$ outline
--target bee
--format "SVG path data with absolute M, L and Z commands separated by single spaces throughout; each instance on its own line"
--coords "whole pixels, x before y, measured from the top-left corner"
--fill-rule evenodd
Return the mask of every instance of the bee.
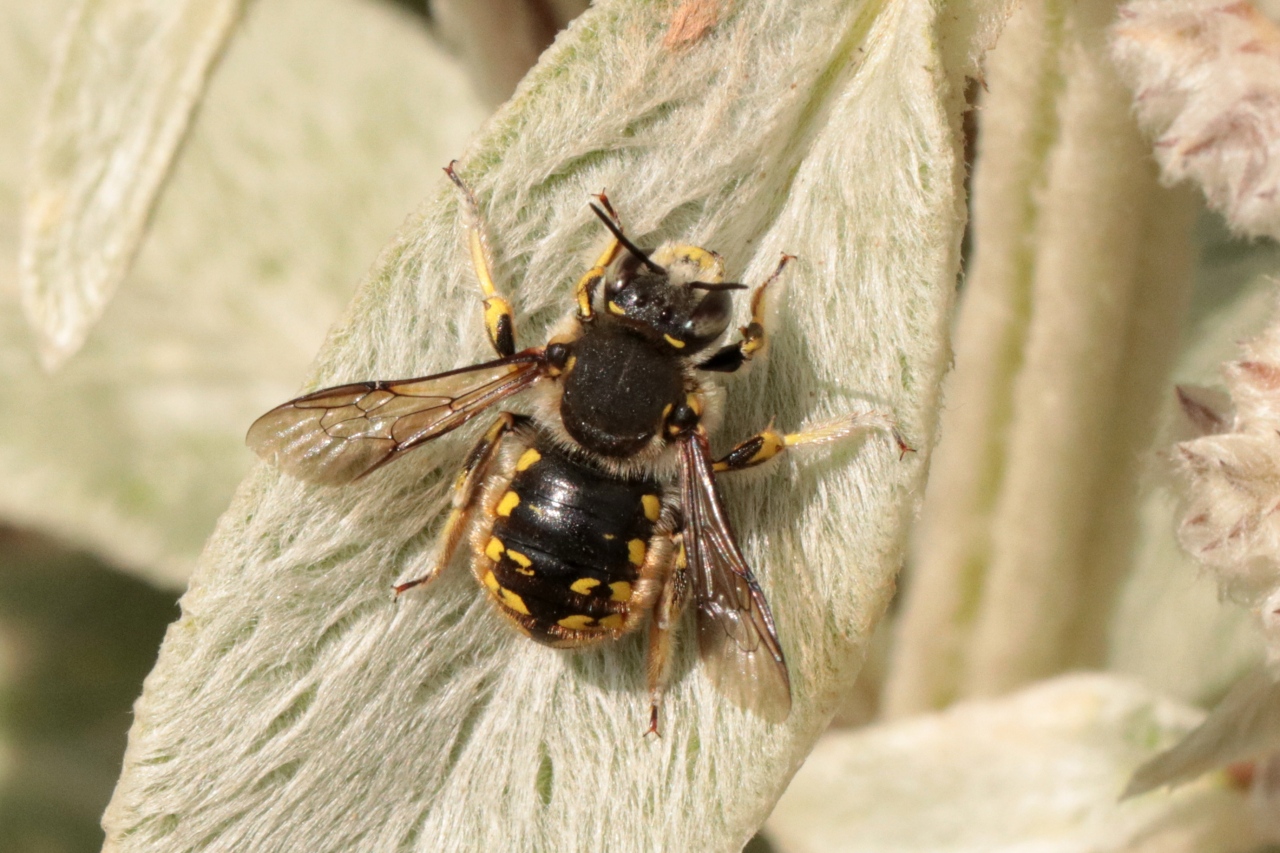
M 716 483 L 717 476 L 755 467 L 798 445 L 841 439 L 870 428 L 884 429 L 907 451 L 890 415 L 870 410 L 790 435 L 768 428 L 716 458 L 707 435 L 709 374 L 736 372 L 765 347 L 765 295 L 792 258 L 786 255 L 751 295 L 751 318 L 734 341 L 713 349 L 731 323 L 732 293 L 747 286 L 725 281 L 723 259 L 708 249 L 672 242 L 644 251 L 627 239 L 617 213 L 602 192 L 590 208 L 612 235 L 608 246 L 574 287 L 576 308 L 542 346 L 517 350 L 513 308 L 496 287 L 476 198 L 451 165 L 444 170 L 458 189 L 466 219 L 467 244 L 483 298 L 484 326 L 498 359 L 421 378 L 346 384 L 306 394 L 266 413 L 250 427 L 246 443 L 258 454 L 298 478 L 336 486 L 356 481 L 520 394 L 529 394 L 531 414 L 501 411 L 468 453 L 453 485 L 450 510 L 429 568 L 421 576 L 395 586 L 396 596 L 433 580 L 467 540 L 472 571 L 498 610 L 528 637 L 559 649 L 589 646 L 620 638 L 648 624 L 647 678 L 650 706 L 648 733 L 658 734 L 659 709 L 670 674 L 676 625 L 689 599 L 695 603 L 699 656 L 722 695 L 772 722 L 784 721 L 791 707 L 790 679 L 773 614 L 735 538 Z

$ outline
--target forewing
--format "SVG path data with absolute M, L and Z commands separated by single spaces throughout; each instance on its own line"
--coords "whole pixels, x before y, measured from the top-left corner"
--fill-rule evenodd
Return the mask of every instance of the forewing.
M 686 554 L 695 589 L 699 654 L 712 680 L 727 698 L 775 723 L 787 718 L 791 703 L 788 671 L 768 604 L 738 546 L 716 488 L 708 442 L 704 433 L 695 432 L 681 441 L 681 480 Z
M 262 415 L 249 429 L 245 442 L 260 456 L 293 475 L 312 482 L 334 485 L 351 482 L 419 445 L 459 427 L 494 404 L 522 390 L 543 375 L 544 360 L 540 351 L 527 351 L 505 359 L 416 379 L 356 383 L 324 389 L 292 400 Z

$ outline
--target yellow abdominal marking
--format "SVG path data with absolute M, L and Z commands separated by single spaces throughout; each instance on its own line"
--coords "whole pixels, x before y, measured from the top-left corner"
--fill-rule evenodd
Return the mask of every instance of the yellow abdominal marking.
M 572 591 L 581 595 L 587 595 L 597 586 L 601 583 L 598 579 L 587 577 L 582 577 L 569 586 Z
M 486 556 L 495 563 L 501 558 L 505 550 L 503 543 L 496 537 L 491 538 L 485 549 Z
M 681 349 L 685 347 L 686 343 L 668 334 L 664 333 L 663 337 L 671 346 L 677 349 Z
M 518 472 L 522 472 L 526 470 L 541 459 L 541 454 L 535 449 L 529 448 L 522 454 L 517 462 L 515 470 Z
M 661 503 L 658 495 L 642 495 L 641 500 L 644 513 L 647 520 L 654 522 L 659 520 L 661 508 Z
M 516 564 L 516 571 L 527 576 L 531 576 L 536 573 L 531 569 L 532 561 L 525 555 L 517 551 L 508 549 L 506 554 L 509 559 Z
M 625 617 L 621 614 L 612 614 L 599 620 L 598 625 L 603 628 L 615 630 L 622 627 Z
M 500 516 L 509 516 L 513 510 L 520 502 L 519 496 L 513 491 L 508 491 L 503 496 L 496 508 L 496 513 Z
M 628 554 L 630 562 L 638 566 L 643 565 L 646 553 L 646 544 L 643 540 L 637 539 L 633 539 L 628 542 Z
M 492 571 L 486 571 L 486 572 L 482 580 L 483 584 L 493 593 L 497 594 L 500 588 L 500 585 Z
M 626 312 L 614 302 L 610 300 L 607 303 L 607 308 L 613 315 L 624 316 Z
M 630 583 L 624 581 L 620 581 L 609 585 L 612 594 L 610 600 L 616 602 L 624 602 L 629 600 L 632 596 L 632 587 Z
M 514 611 L 523 615 L 531 615 L 522 598 L 514 592 L 505 588 L 500 588 L 498 591 L 505 605 Z
M 581 614 L 575 614 L 558 620 L 557 624 L 565 628 L 573 630 L 580 630 L 589 627 L 595 621 L 593 617 Z

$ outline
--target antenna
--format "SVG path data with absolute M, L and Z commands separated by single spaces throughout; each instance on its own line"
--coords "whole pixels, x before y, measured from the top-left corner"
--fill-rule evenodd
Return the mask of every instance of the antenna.
M 667 275 L 667 271 L 662 267 L 649 259 L 645 253 L 637 247 L 625 236 L 620 228 L 600 207 L 593 203 L 589 206 L 613 235 L 627 250 L 631 255 L 654 271 L 662 275 Z

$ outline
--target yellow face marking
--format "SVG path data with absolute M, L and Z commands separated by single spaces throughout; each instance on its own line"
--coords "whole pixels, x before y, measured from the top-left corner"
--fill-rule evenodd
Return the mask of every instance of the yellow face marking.
M 668 334 L 664 333 L 663 337 L 669 345 L 677 349 L 683 349 L 686 345 L 684 342 Z
M 517 593 L 505 588 L 500 588 L 498 591 L 505 605 L 512 610 L 523 615 L 529 615 L 529 611 L 523 600 Z
M 702 403 L 700 397 L 695 394 L 688 394 L 686 398 L 686 404 L 696 415 L 701 416 L 703 412 Z
M 557 624 L 565 628 L 573 630 L 580 630 L 591 626 L 595 618 L 581 614 L 575 614 L 558 620 Z
M 541 459 L 541 454 L 535 449 L 529 448 L 518 459 L 515 470 L 519 472 L 525 471 Z
M 616 602 L 622 602 L 629 601 L 632 596 L 632 587 L 630 583 L 623 581 L 619 581 L 609 585 L 611 592 L 610 600 Z
M 624 618 L 623 614 L 612 614 L 602 618 L 598 621 L 598 625 L 603 628 L 614 630 L 619 629 L 623 626 Z
M 658 521 L 660 516 L 661 506 L 660 498 L 656 495 L 644 495 L 640 498 L 646 519 L 652 522 Z
M 531 560 L 526 555 L 514 550 L 506 550 L 506 556 L 519 566 L 525 568 L 529 568 L 532 564 Z
M 601 583 L 598 579 L 588 577 L 584 577 L 577 580 L 570 585 L 570 589 L 576 593 L 583 595 L 587 595 L 597 586 Z
M 492 571 L 486 571 L 486 572 L 482 580 L 483 583 L 492 593 L 497 594 L 500 588 L 500 585 Z
M 608 311 L 611 313 L 618 316 L 624 316 L 626 311 L 613 301 L 611 300 L 606 303 Z
M 661 419 L 665 421 L 668 416 L 672 410 L 673 406 L 669 403 L 663 408 Z
M 630 562 L 638 566 L 642 565 L 645 561 L 646 549 L 646 544 L 643 540 L 637 539 L 633 539 L 628 542 L 628 554 Z
M 501 541 L 496 537 L 491 537 L 485 549 L 485 553 L 488 558 L 496 563 L 503 555 L 505 547 Z
M 605 533 L 601 536 L 607 541 L 611 541 L 616 539 L 616 535 L 609 533 Z
M 566 362 L 564 370 L 567 373 L 572 371 L 576 365 L 577 357 L 576 355 L 570 355 Z
M 507 491 L 501 499 L 496 508 L 497 515 L 506 517 L 510 515 L 513 510 L 520 502 L 519 496 L 513 491 Z

